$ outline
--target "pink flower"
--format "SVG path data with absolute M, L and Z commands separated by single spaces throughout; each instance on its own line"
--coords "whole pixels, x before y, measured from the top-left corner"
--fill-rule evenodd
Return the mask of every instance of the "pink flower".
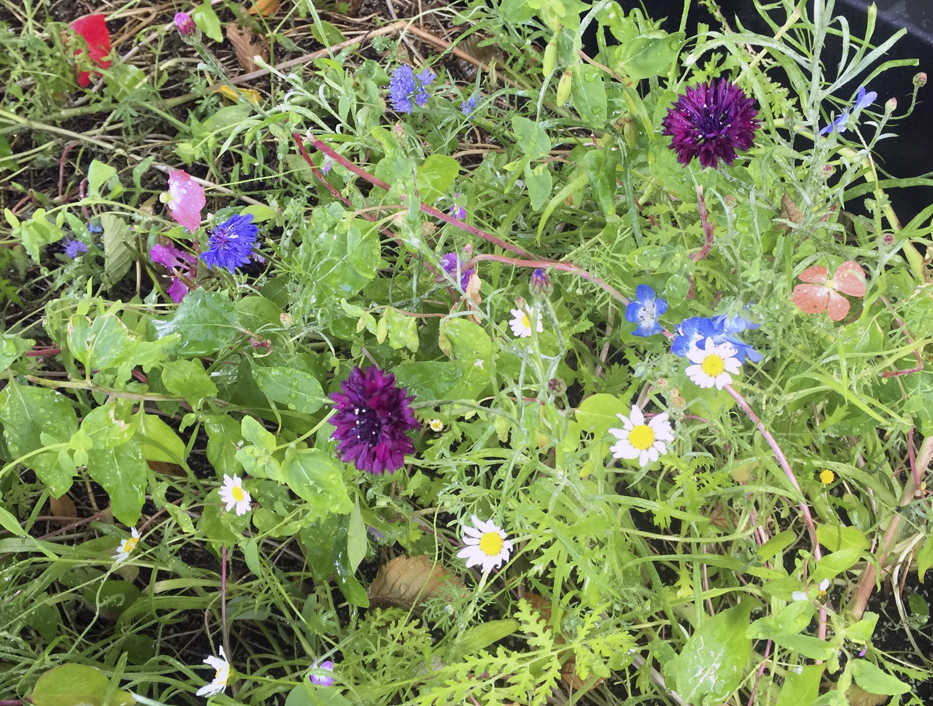
M 173 280 L 166 292 L 176 304 L 181 302 L 189 290 L 188 282 L 193 281 L 196 275 L 197 261 L 194 256 L 171 245 L 164 245 L 156 243 L 150 250 L 150 258 L 152 262 L 162 265 L 170 270 L 173 275 Z
M 167 204 L 171 217 L 190 232 L 196 231 L 201 222 L 201 212 L 205 205 L 206 201 L 203 187 L 184 171 L 172 169 L 169 173 L 169 186 Z

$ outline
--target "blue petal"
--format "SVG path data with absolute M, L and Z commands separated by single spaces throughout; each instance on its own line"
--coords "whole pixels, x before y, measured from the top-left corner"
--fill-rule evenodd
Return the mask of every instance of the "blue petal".
M 631 323 L 639 323 L 638 314 L 643 307 L 643 303 L 636 301 L 632 301 L 627 305 L 626 312 L 626 320 Z
M 651 286 L 642 284 L 637 286 L 636 291 L 636 297 L 638 301 L 643 303 L 648 300 L 655 298 L 655 290 Z

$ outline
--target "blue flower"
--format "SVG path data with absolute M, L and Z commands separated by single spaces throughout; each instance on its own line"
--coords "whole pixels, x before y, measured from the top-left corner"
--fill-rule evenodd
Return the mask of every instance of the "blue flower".
M 415 75 L 411 66 L 407 64 L 403 64 L 394 71 L 391 77 L 389 87 L 389 96 L 393 109 L 398 112 L 411 113 L 412 109 L 412 95 L 414 95 L 414 103 L 420 107 L 425 105 L 430 95 L 426 89 L 436 78 L 436 74 L 427 68 Z
M 736 358 L 742 363 L 747 359 L 753 362 L 762 361 L 762 355 L 755 349 L 734 335 L 745 330 L 759 328 L 758 324 L 752 322 L 738 315 L 728 316 L 723 314 L 712 317 L 692 317 L 684 320 L 677 326 L 671 347 L 671 352 L 681 357 L 686 357 L 688 351 L 695 346 L 703 351 L 706 341 L 710 340 L 717 346 L 727 341 L 737 350 Z
M 473 268 L 464 269 L 463 264 L 456 253 L 450 252 L 441 257 L 440 262 L 442 268 L 449 277 L 456 279 L 459 271 L 459 282 L 460 290 L 465 292 L 474 271 Z
M 78 240 L 72 239 L 65 242 L 65 252 L 66 256 L 73 260 L 82 254 L 88 252 L 88 248 L 86 244 Z
M 656 298 L 654 289 L 647 285 L 638 285 L 636 289 L 636 300 L 629 303 L 626 310 L 626 320 L 638 325 L 632 333 L 637 336 L 648 336 L 664 332 L 662 328 L 656 320 L 668 310 L 668 304 L 665 300 Z
M 819 133 L 821 135 L 827 135 L 833 132 L 841 133 L 846 130 L 850 114 L 853 114 L 870 105 L 876 100 L 878 94 L 874 91 L 866 92 L 864 85 L 858 89 L 855 102 L 852 107 L 844 110 L 828 125 L 822 128 Z
M 463 114 L 468 117 L 476 110 L 477 102 L 477 95 L 471 95 L 465 102 L 461 103 L 460 109 Z
M 93 233 L 101 233 L 103 230 L 102 226 L 98 223 L 90 221 L 87 226 L 88 232 Z
M 201 258 L 207 265 L 209 269 L 215 266 L 222 267 L 233 273 L 235 269 L 248 263 L 253 251 L 255 240 L 258 234 L 258 227 L 252 223 L 253 218 L 251 214 L 233 216 L 212 230 L 209 239 L 208 250 L 201 254 Z

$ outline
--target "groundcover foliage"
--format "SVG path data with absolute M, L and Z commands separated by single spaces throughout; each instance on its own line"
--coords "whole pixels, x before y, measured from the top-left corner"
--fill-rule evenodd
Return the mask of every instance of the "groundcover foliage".
M 884 60 L 894 37 L 855 36 L 828 2 L 759 4 L 768 33 L 759 35 L 723 17 L 689 36 L 687 2 L 679 26 L 607 2 L 512 0 L 424 6 L 420 15 L 392 21 L 397 8 L 303 2 L 144 7 L 114 4 L 103 14 L 61 16 L 62 6 L 4 3 L 0 150 L 4 211 L 0 498 L 0 699 L 41 705 L 98 704 L 465 704 L 621 703 L 770 704 L 922 703 L 930 646 L 929 608 L 919 590 L 933 558 L 925 474 L 933 453 L 933 377 L 928 362 L 933 302 L 927 249 L 933 205 L 900 221 L 885 192 L 903 185 L 872 157 L 875 145 L 894 135 L 927 79 L 916 73 L 913 95 L 887 96 L 884 77 L 913 63 Z M 903 631 L 899 643 L 880 640 L 882 625 Z M 583 54 L 582 34 L 594 30 L 596 47 Z M 842 47 L 838 63 L 821 56 L 830 44 Z

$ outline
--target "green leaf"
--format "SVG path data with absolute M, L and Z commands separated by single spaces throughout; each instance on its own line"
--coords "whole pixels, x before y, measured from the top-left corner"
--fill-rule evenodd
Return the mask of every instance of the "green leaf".
M 181 356 L 205 356 L 212 355 L 231 344 L 238 334 L 239 328 L 234 306 L 226 295 L 199 288 L 187 294 L 171 319 L 165 320 L 153 320 L 153 325 L 159 339 L 178 333 L 176 352 Z
M 276 440 L 275 436 L 253 417 L 246 415 L 241 422 L 241 433 L 243 438 L 261 449 L 271 452 L 276 448 Z
M 112 706 L 132 706 L 135 702 L 134 698 L 126 691 L 116 689 L 101 671 L 93 667 L 69 663 L 54 668 L 46 672 L 38 679 L 32 693 L 32 703 L 36 706 L 105 706 L 105 700 Z
M 114 517 L 127 526 L 134 526 L 138 521 L 145 498 L 148 467 L 143 457 L 139 444 L 132 440 L 113 448 L 103 449 L 96 448 L 88 450 L 88 471 L 91 478 L 101 485 L 110 497 L 111 507 Z
M 329 47 L 345 41 L 345 37 L 337 26 L 327 21 L 320 20 L 315 22 L 311 26 L 311 34 L 322 46 Z
M 284 706 L 351 706 L 351 702 L 332 687 L 315 686 L 307 678 L 303 683 L 293 688 L 287 696 Z
M 0 508 L 0 527 L 17 536 L 25 536 L 26 533 L 15 516 L 7 510 L 1 507 Z
M 206 399 L 216 397 L 218 393 L 217 388 L 204 369 L 200 359 L 182 359 L 165 363 L 162 367 L 162 382 L 166 389 L 171 395 L 184 398 L 195 409 L 199 409 Z
M 321 516 L 332 514 L 345 514 L 351 512 L 353 505 L 348 496 L 341 471 L 331 455 L 319 449 L 301 449 L 288 455 L 284 463 L 284 472 L 285 480 L 290 489 L 309 504 L 314 512 Z
M 199 29 L 212 40 L 216 42 L 223 42 L 224 39 L 222 34 L 220 21 L 211 6 L 210 0 L 206 0 L 202 5 L 194 9 L 191 13 L 192 18 Z
M 89 369 L 106 372 L 115 382 L 123 382 L 129 378 L 134 367 L 141 366 L 146 370 L 162 362 L 168 356 L 168 349 L 176 343 L 174 338 L 158 341 L 145 341 L 132 331 L 113 313 L 97 315 L 93 320 L 86 316 L 78 314 L 70 318 L 67 344 L 74 357 Z
M 427 203 L 432 203 L 447 194 L 457 177 L 459 170 L 459 163 L 452 157 L 440 154 L 431 154 L 418 169 L 416 181 L 416 185 L 422 200 Z
M 815 611 L 814 605 L 809 601 L 792 601 L 775 613 L 756 620 L 746 630 L 747 637 L 754 639 L 773 639 L 779 636 L 788 635 L 799 633 L 807 627 L 810 623 Z
M 869 643 L 880 615 L 870 611 L 866 611 L 861 620 L 845 629 L 845 638 L 856 642 L 865 643 Z
M 820 523 L 817 527 L 817 538 L 820 544 L 833 553 L 843 549 L 865 550 L 871 545 L 868 539 L 858 528 L 842 525 L 832 525 Z
M 385 322 L 387 330 L 390 347 L 395 350 L 406 348 L 416 353 L 420 345 L 417 331 L 417 321 L 415 317 L 406 315 L 392 307 L 387 307 L 384 312 L 380 323 Z
M 256 365 L 253 369 L 253 375 L 256 383 L 269 400 L 285 406 L 289 409 L 308 414 L 317 411 L 325 401 L 323 390 L 317 379 L 305 371 L 295 368 Z
M 744 635 L 752 605 L 747 601 L 739 605 L 704 620 L 687 642 L 681 653 L 667 664 L 665 671 L 673 677 L 676 690 L 686 703 L 697 704 L 725 700 L 744 678 L 746 667 L 752 656 L 752 641 Z
M 0 372 L 6 371 L 12 363 L 16 361 L 23 353 L 31 348 L 36 342 L 32 339 L 25 339 L 12 334 L 4 333 L 0 335 Z
M 40 248 L 46 245 L 56 242 L 65 236 L 61 229 L 46 218 L 46 211 L 42 208 L 37 208 L 30 219 L 24 222 L 14 232 L 34 261 L 38 263 L 41 257 Z
M 517 145 L 528 160 L 535 160 L 549 155 L 551 148 L 551 142 L 544 127 L 530 119 L 517 115 L 512 116 L 512 127 L 515 134 Z
M 78 429 L 77 418 L 72 403 L 68 398 L 52 390 L 30 386 L 23 386 L 10 381 L 0 393 L 0 421 L 11 460 L 56 442 L 66 443 Z M 59 497 L 70 489 L 75 467 L 60 465 L 57 451 L 49 451 L 32 456 L 23 462 L 27 467 L 32 468 L 54 497 Z
M 477 653 L 492 644 L 516 632 L 520 627 L 519 621 L 512 619 L 499 619 L 485 622 L 472 627 L 463 633 L 452 648 L 453 652 L 459 657 L 469 656 Z
M 240 211 L 241 215 L 253 215 L 253 222 L 257 224 L 276 218 L 277 214 L 276 210 L 264 204 L 254 204 L 245 208 Z
M 604 393 L 598 393 L 583 400 L 577 409 L 575 415 L 583 430 L 590 432 L 598 439 L 607 433 L 609 428 L 621 428 L 621 423 L 617 415 L 622 414 L 627 417 L 631 410 L 631 406 L 624 403 L 615 396 Z
M 791 667 L 786 670 L 783 685 L 777 699 L 775 706 L 803 706 L 811 704 L 817 698 L 820 681 L 824 667 L 820 665 L 809 665 L 805 666 Z
M 359 506 L 358 502 L 354 504 L 350 514 L 347 538 L 347 555 L 350 571 L 354 573 L 362 561 L 365 557 L 368 544 L 366 527 Z
M 863 689 L 873 694 L 886 695 L 893 695 L 904 694 L 910 692 L 910 686 L 882 670 L 872 663 L 864 659 L 857 659 L 850 662 L 852 675 L 856 683 Z
M 615 195 L 618 189 L 617 182 L 616 168 L 619 163 L 619 152 L 607 149 L 588 150 L 584 155 L 583 163 L 596 199 L 605 217 L 610 220 L 616 216 Z
M 131 248 L 136 242 L 128 224 L 120 218 L 109 213 L 101 215 L 101 225 L 103 229 L 103 240 L 105 261 L 104 284 L 108 288 L 114 286 L 129 270 L 135 258 Z
M 533 168 L 528 164 L 526 164 L 523 173 L 526 186 L 528 190 L 530 202 L 533 210 L 537 211 L 541 209 L 547 201 L 552 192 L 553 186 L 553 181 L 550 169 L 546 164 L 539 165 Z
M 102 196 L 100 189 L 102 186 L 117 175 L 117 170 L 113 167 L 96 159 L 91 162 L 88 172 L 88 189 L 87 196 L 93 198 L 98 198 Z M 119 180 L 115 179 L 116 183 L 119 184 Z M 104 214 L 106 216 L 111 214 Z
M 580 63 L 573 67 L 572 93 L 574 106 L 585 124 L 594 129 L 600 131 L 604 130 L 608 117 L 608 106 L 606 90 L 602 77 L 602 71 L 593 65 Z
M 138 431 L 140 435 L 139 441 L 141 453 L 146 460 L 184 465 L 186 456 L 186 446 L 171 427 L 158 416 L 140 413 Z
M 920 582 L 924 581 L 925 572 L 933 565 L 933 534 L 925 542 L 918 552 L 916 556 L 918 574 L 918 578 Z

